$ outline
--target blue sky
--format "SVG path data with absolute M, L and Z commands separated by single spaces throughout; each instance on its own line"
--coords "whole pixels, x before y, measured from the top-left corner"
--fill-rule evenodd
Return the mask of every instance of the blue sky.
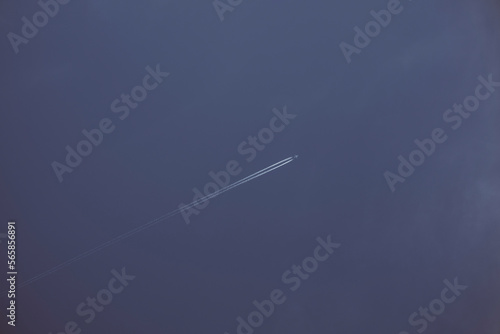
M 408 316 L 439 296 L 445 279 L 457 278 L 469 288 L 426 328 L 425 333 L 475 333 L 498 334 L 500 327 L 499 245 L 499 91 L 495 92 L 455 132 L 442 119 L 444 112 L 474 92 L 480 75 L 500 81 L 499 57 L 499 5 L 494 1 L 402 1 L 403 11 L 348 64 L 338 45 L 342 42 L 353 43 L 355 25 L 361 27 L 371 20 L 370 11 L 387 8 L 387 1 L 285 2 L 244 1 L 220 20 L 210 1 L 92 1 L 61 4 L 58 13 L 16 54 L 6 36 L 2 43 L 0 149 L 1 233 L 6 233 L 8 219 L 18 221 L 19 284 L 80 254 L 192 201 L 194 187 L 202 188 L 210 179 L 208 172 L 223 170 L 230 159 L 241 163 L 241 178 L 296 153 L 300 159 L 216 198 L 187 226 L 178 215 L 19 289 L 17 329 L 4 327 L 9 333 L 60 332 L 69 320 L 77 321 L 84 333 L 190 332 L 236 333 L 236 318 L 252 311 L 252 300 L 268 298 L 271 290 L 282 286 L 281 273 L 311 254 L 317 238 L 329 235 L 343 246 L 296 291 L 287 293 L 287 301 L 254 333 L 417 332 L 408 322 Z M 415 147 L 413 140 L 427 138 L 439 126 L 449 137 L 393 194 L 382 176 L 386 170 L 397 172 L 399 154 L 407 157 Z M 74 147 L 84 138 L 81 131 L 97 128 L 102 118 L 110 118 L 116 127 L 60 184 L 51 166 L 54 161 L 64 163 L 67 145 Z M 106 286 L 113 271 L 124 267 L 137 278 L 87 325 L 74 311 L 77 305 Z M 147 65 L 171 73 L 123 121 L 111 110 L 110 103 L 143 82 Z M 273 108 L 284 108 L 296 116 L 250 163 L 237 151 L 238 144 L 269 126 Z M 2 34 L 21 33 L 22 16 L 30 18 L 41 8 L 35 1 L 0 4 Z

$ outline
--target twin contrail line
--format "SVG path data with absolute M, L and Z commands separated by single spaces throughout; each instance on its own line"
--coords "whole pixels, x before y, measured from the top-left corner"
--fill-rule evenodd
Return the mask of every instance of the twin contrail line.
M 298 154 L 280 161 L 267 167 L 244 178 L 224 187 L 213 193 L 205 196 L 193 202 L 154 219 L 149 222 L 117 236 L 93 248 L 88 250 L 83 253 L 68 260 L 28 280 L 21 282 L 18 287 L 20 288 L 31 284 L 82 259 L 87 257 L 128 238 L 162 221 L 178 214 L 182 211 L 191 208 L 220 195 L 223 193 L 266 174 L 291 162 L 298 158 Z
M 187 210 L 202 203 L 220 195 L 225 192 L 239 186 L 252 180 L 256 178 L 266 174 L 291 162 L 297 158 L 297 156 L 293 156 L 285 159 L 248 176 L 234 183 L 224 187 L 213 193 L 205 196 L 199 199 L 176 210 L 180 211 Z

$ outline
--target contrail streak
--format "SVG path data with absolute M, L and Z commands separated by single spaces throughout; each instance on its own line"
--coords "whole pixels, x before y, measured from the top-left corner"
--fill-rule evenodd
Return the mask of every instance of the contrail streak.
M 222 188 L 215 192 L 197 200 L 178 209 L 180 213 L 180 211 L 186 210 L 193 207 L 198 205 L 223 193 L 236 187 L 268 173 L 289 163 L 296 159 L 295 157 L 290 157 L 283 160 L 265 168 L 240 180 Z
M 19 284 L 19 288 L 29 285 L 41 279 L 50 275 L 55 272 L 97 252 L 132 236 L 166 219 L 179 214 L 182 210 L 186 210 L 215 197 L 216 197 L 223 193 L 268 173 L 289 163 L 298 158 L 298 156 L 296 155 L 282 160 L 242 179 L 222 188 L 215 192 L 182 207 L 172 211 L 136 228 L 117 236 L 110 240 L 102 244 L 68 260 L 34 277 Z M 8 291 L 4 291 L 5 294 Z

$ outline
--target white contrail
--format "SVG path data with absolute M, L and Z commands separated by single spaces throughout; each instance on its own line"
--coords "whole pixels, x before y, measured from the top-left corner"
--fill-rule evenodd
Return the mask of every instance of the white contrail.
M 122 234 L 100 245 L 85 252 L 62 263 L 49 270 L 46 271 L 26 281 L 20 283 L 18 287 L 20 288 L 26 286 L 59 270 L 114 244 L 126 239 L 137 233 L 146 229 L 156 224 L 161 221 L 176 215 L 182 211 L 204 202 L 221 194 L 236 187 L 268 173 L 289 163 L 298 158 L 298 156 L 296 155 L 280 161 L 229 185 L 224 187 L 217 191 L 182 207 L 172 211 L 147 223 Z M 8 291 L 4 291 L 5 294 Z
M 266 174 L 293 161 L 297 157 L 293 156 L 295 157 L 290 157 L 283 160 L 265 168 L 246 177 L 234 183 L 224 187 L 213 193 L 205 196 L 197 200 L 178 209 L 180 213 L 180 211 L 189 209 L 217 196 L 240 185 L 250 181 L 256 178 Z

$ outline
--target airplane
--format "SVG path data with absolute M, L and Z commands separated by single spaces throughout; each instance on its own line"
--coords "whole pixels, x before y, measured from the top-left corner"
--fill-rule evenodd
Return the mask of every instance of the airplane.
M 293 158 L 294 160 L 298 158 L 299 157 L 298 153 L 297 155 L 294 155 Z

